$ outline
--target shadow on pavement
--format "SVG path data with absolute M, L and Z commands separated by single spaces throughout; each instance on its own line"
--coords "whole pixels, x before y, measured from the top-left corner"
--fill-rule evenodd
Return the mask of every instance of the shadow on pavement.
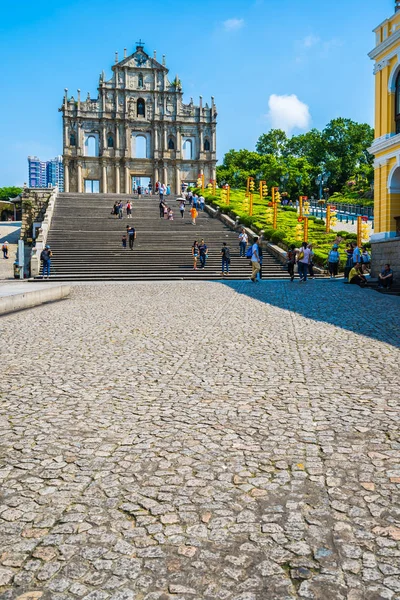
M 311 280 L 301 285 L 297 279 L 293 282 L 273 280 L 263 281 L 254 284 L 250 281 L 231 281 L 227 280 L 220 283 L 240 293 L 262 302 L 296 313 L 316 322 L 323 322 L 391 345 L 400 349 L 400 297 L 394 296 L 386 296 L 369 289 L 362 289 L 357 286 L 344 285 L 343 280 Z M 349 360 L 357 359 L 351 355 L 352 350 L 349 343 Z

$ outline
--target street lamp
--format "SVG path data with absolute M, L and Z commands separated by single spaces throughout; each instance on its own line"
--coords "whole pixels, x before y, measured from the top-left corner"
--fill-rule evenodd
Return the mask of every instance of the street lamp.
M 330 172 L 328 171 L 323 171 L 323 172 L 319 174 L 315 180 L 315 182 L 319 188 L 319 199 L 322 200 L 323 198 L 322 196 L 323 188 L 327 183 L 330 176 Z

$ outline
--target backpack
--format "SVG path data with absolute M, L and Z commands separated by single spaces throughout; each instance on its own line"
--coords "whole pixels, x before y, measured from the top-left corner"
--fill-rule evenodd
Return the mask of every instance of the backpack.
M 45 249 L 43 250 L 42 251 L 40 257 L 41 260 L 45 262 L 49 260 L 50 256 L 49 251 Z
M 228 247 L 224 247 L 222 251 L 223 251 L 223 258 L 229 262 L 230 262 L 230 251 Z
M 251 259 L 253 255 L 253 246 L 251 246 L 247 249 L 246 254 L 246 258 L 247 258 Z

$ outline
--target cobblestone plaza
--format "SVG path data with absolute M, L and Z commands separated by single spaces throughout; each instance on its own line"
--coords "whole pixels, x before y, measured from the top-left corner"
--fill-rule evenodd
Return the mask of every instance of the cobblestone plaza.
M 367 600 L 400 599 L 400 546 L 399 333 L 400 299 L 332 281 L 312 281 L 306 284 L 272 281 L 254 285 L 247 281 L 222 283 L 200 282 L 84 285 L 73 287 L 72 299 L 1 317 L 2 358 L 0 444 L 0 599 L 86 600 L 288 600 L 293 598 Z

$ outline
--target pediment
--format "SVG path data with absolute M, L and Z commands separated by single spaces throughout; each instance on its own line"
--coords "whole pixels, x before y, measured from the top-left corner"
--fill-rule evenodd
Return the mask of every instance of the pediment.
M 168 72 L 168 69 L 153 58 L 148 55 L 143 49 L 139 49 L 132 54 L 116 64 L 111 68 L 115 69 L 116 68 L 127 67 L 130 69 L 136 69 L 138 70 L 146 68 L 154 68 L 163 70 Z

